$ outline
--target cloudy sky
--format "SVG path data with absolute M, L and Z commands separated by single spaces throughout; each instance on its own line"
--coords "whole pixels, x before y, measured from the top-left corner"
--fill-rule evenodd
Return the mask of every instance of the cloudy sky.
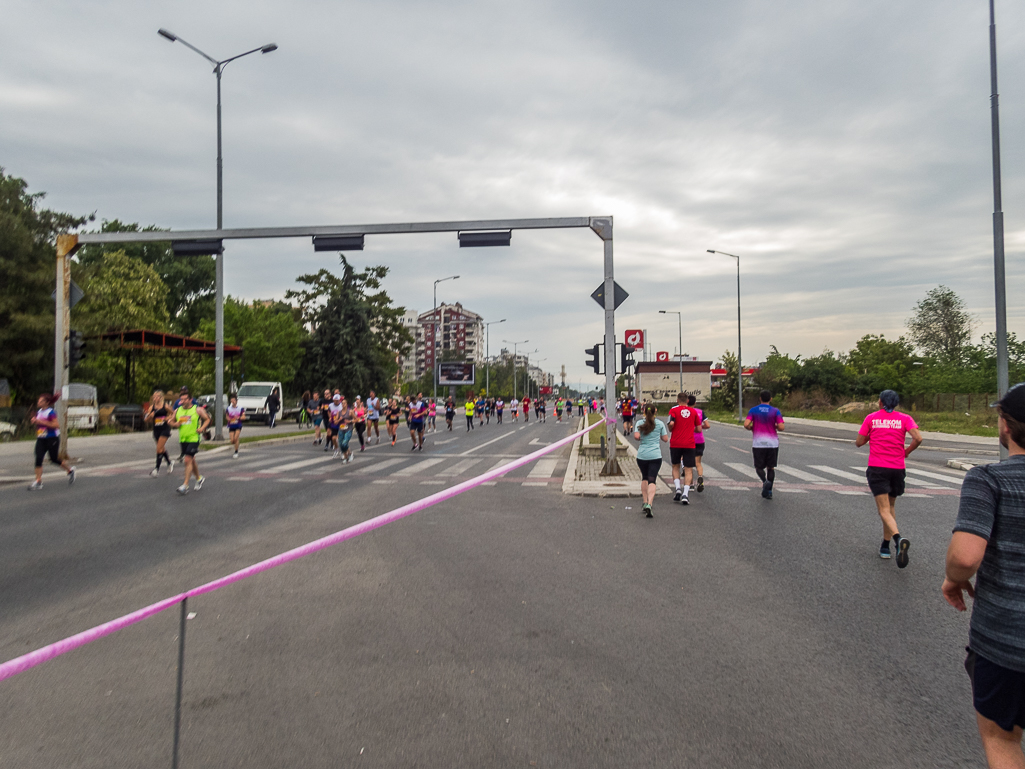
M 988 14 L 986 0 L 796 0 L 487 2 L 379 0 L 359 2 L 272 1 L 170 2 L 5 0 L 0 36 L 0 166 L 45 193 L 49 208 L 174 228 L 209 228 L 215 225 L 215 79 L 205 59 L 155 34 L 162 26 L 221 59 L 273 41 L 280 50 L 230 64 L 224 74 L 225 226 L 340 224 L 538 216 L 614 215 L 616 279 L 631 295 L 617 314 L 617 329 L 646 328 L 655 350 L 677 349 L 676 317 L 658 316 L 658 309 L 685 311 L 684 352 L 712 360 L 736 344 L 735 262 L 705 253 L 709 247 L 742 255 L 745 364 L 763 360 L 771 344 L 796 355 L 848 349 L 863 333 L 899 335 L 915 302 L 941 282 L 957 290 L 977 317 L 979 333 L 993 329 Z M 389 265 L 387 287 L 397 302 L 421 311 L 430 308 L 433 279 L 459 272 L 460 280 L 439 285 L 439 300 L 461 301 L 490 320 L 506 319 L 490 342 L 527 339 L 547 370 L 566 366 L 569 381 L 595 382 L 582 351 L 602 337 L 602 312 L 588 296 L 602 279 L 601 240 L 582 231 L 514 233 L 512 248 L 459 250 L 454 235 L 372 237 L 353 262 Z M 1010 329 L 1025 335 L 1022 253 L 1025 249 L 1025 6 L 997 1 Z M 334 254 L 314 254 L 308 241 L 232 242 L 226 256 L 226 291 L 245 298 L 281 297 L 300 273 L 338 265 Z

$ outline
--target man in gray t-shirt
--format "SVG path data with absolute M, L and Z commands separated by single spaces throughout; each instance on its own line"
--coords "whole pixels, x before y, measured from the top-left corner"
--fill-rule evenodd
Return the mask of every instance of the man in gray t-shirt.
M 969 471 L 962 486 L 959 511 L 946 559 L 946 576 L 942 589 L 946 601 L 960 611 L 966 610 L 964 592 L 974 599 L 969 635 L 969 650 L 965 666 L 972 682 L 973 698 L 980 734 L 990 767 L 1025 767 L 1021 744 L 1025 719 L 1025 383 L 1012 387 L 998 405 L 1000 443 L 1009 450 L 1009 458 L 997 464 L 976 467 Z M 969 580 L 976 575 L 974 588 Z

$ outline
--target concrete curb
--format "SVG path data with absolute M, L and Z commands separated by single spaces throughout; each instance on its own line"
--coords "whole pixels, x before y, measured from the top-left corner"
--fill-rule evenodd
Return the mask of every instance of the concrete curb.
M 963 458 L 955 458 L 947 461 L 946 466 L 958 470 L 967 471 L 977 466 L 987 464 L 992 464 L 1000 460 L 986 461 L 981 459 Z
M 602 481 L 586 481 L 576 480 L 576 471 L 579 460 L 579 450 L 587 436 L 582 436 L 580 440 L 574 441 L 562 489 L 564 494 L 586 497 L 603 498 L 640 498 L 639 481 L 610 478 Z M 617 429 L 617 445 L 624 448 L 628 459 L 636 460 L 637 452 L 635 447 L 623 438 Z M 670 494 L 669 484 L 665 484 L 665 477 L 659 476 L 665 486 L 659 486 L 656 494 Z M 584 423 L 581 421 L 579 429 L 583 429 Z

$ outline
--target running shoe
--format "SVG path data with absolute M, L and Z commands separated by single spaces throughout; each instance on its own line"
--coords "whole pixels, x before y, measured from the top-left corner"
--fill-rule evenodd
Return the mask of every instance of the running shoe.
M 173 470 L 175 465 L 175 461 L 171 459 L 168 459 L 168 465 L 167 474 L 169 475 L 171 474 Z
M 681 489 L 677 489 L 674 496 L 673 501 L 678 503 L 681 502 L 682 496 L 682 491 Z
M 642 507 L 646 518 L 653 518 L 652 509 L 651 504 L 646 504 Z
M 906 538 L 902 537 L 897 547 L 896 561 L 898 568 L 904 569 L 908 564 L 908 550 L 910 546 L 910 542 Z
M 417 449 L 417 445 L 415 444 L 411 447 L 411 451 L 415 451 Z
M 879 557 L 882 559 L 891 559 L 891 552 L 888 543 L 881 546 L 879 552 Z
M 335 450 L 332 455 L 332 458 L 335 458 L 340 456 L 340 452 L 337 450 Z
M 763 484 L 761 494 L 762 497 L 767 499 L 771 498 L 771 494 L 770 485 L 768 481 L 764 481 Z
M 237 451 L 233 453 L 233 459 L 237 459 L 239 456 L 239 451 L 238 453 Z
M 196 481 L 193 489 L 197 491 L 201 489 L 205 480 L 205 477 L 199 477 Z
M 696 491 L 700 493 L 703 492 L 704 487 L 704 483 L 703 476 L 698 476 L 697 483 Z
M 360 452 L 363 452 L 365 449 L 366 448 L 362 445 L 361 444 Z
M 77 469 L 76 466 L 72 466 L 68 472 L 68 482 L 70 486 L 75 482 Z
M 34 481 L 27 489 L 30 491 L 36 491 L 42 489 L 42 483 L 39 481 Z
M 395 442 L 394 438 L 391 442 L 391 445 L 394 446 L 396 442 Z
M 181 495 L 186 495 L 189 491 L 189 487 L 185 484 L 184 484 L 176 488 L 177 493 Z
M 159 473 L 158 469 L 154 468 L 150 473 L 150 477 L 158 477 Z
M 687 494 L 683 494 L 681 498 L 680 503 L 683 505 L 689 505 L 689 497 Z

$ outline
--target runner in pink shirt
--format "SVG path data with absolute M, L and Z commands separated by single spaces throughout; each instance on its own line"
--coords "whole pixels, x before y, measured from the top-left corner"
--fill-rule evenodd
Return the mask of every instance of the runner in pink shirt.
M 905 458 L 922 444 L 922 439 L 916 423 L 908 414 L 895 411 L 899 401 L 899 395 L 893 390 L 884 390 L 879 397 L 880 410 L 867 415 L 860 429 L 855 444 L 860 447 L 868 443 L 870 450 L 866 476 L 883 524 L 884 539 L 879 551 L 880 558 L 889 559 L 891 555 L 889 542 L 892 538 L 897 554 L 897 566 L 904 569 L 908 562 L 909 541 L 900 535 L 895 518 L 895 499 L 905 491 Z M 910 445 L 905 446 L 905 437 L 909 432 L 912 438 Z

